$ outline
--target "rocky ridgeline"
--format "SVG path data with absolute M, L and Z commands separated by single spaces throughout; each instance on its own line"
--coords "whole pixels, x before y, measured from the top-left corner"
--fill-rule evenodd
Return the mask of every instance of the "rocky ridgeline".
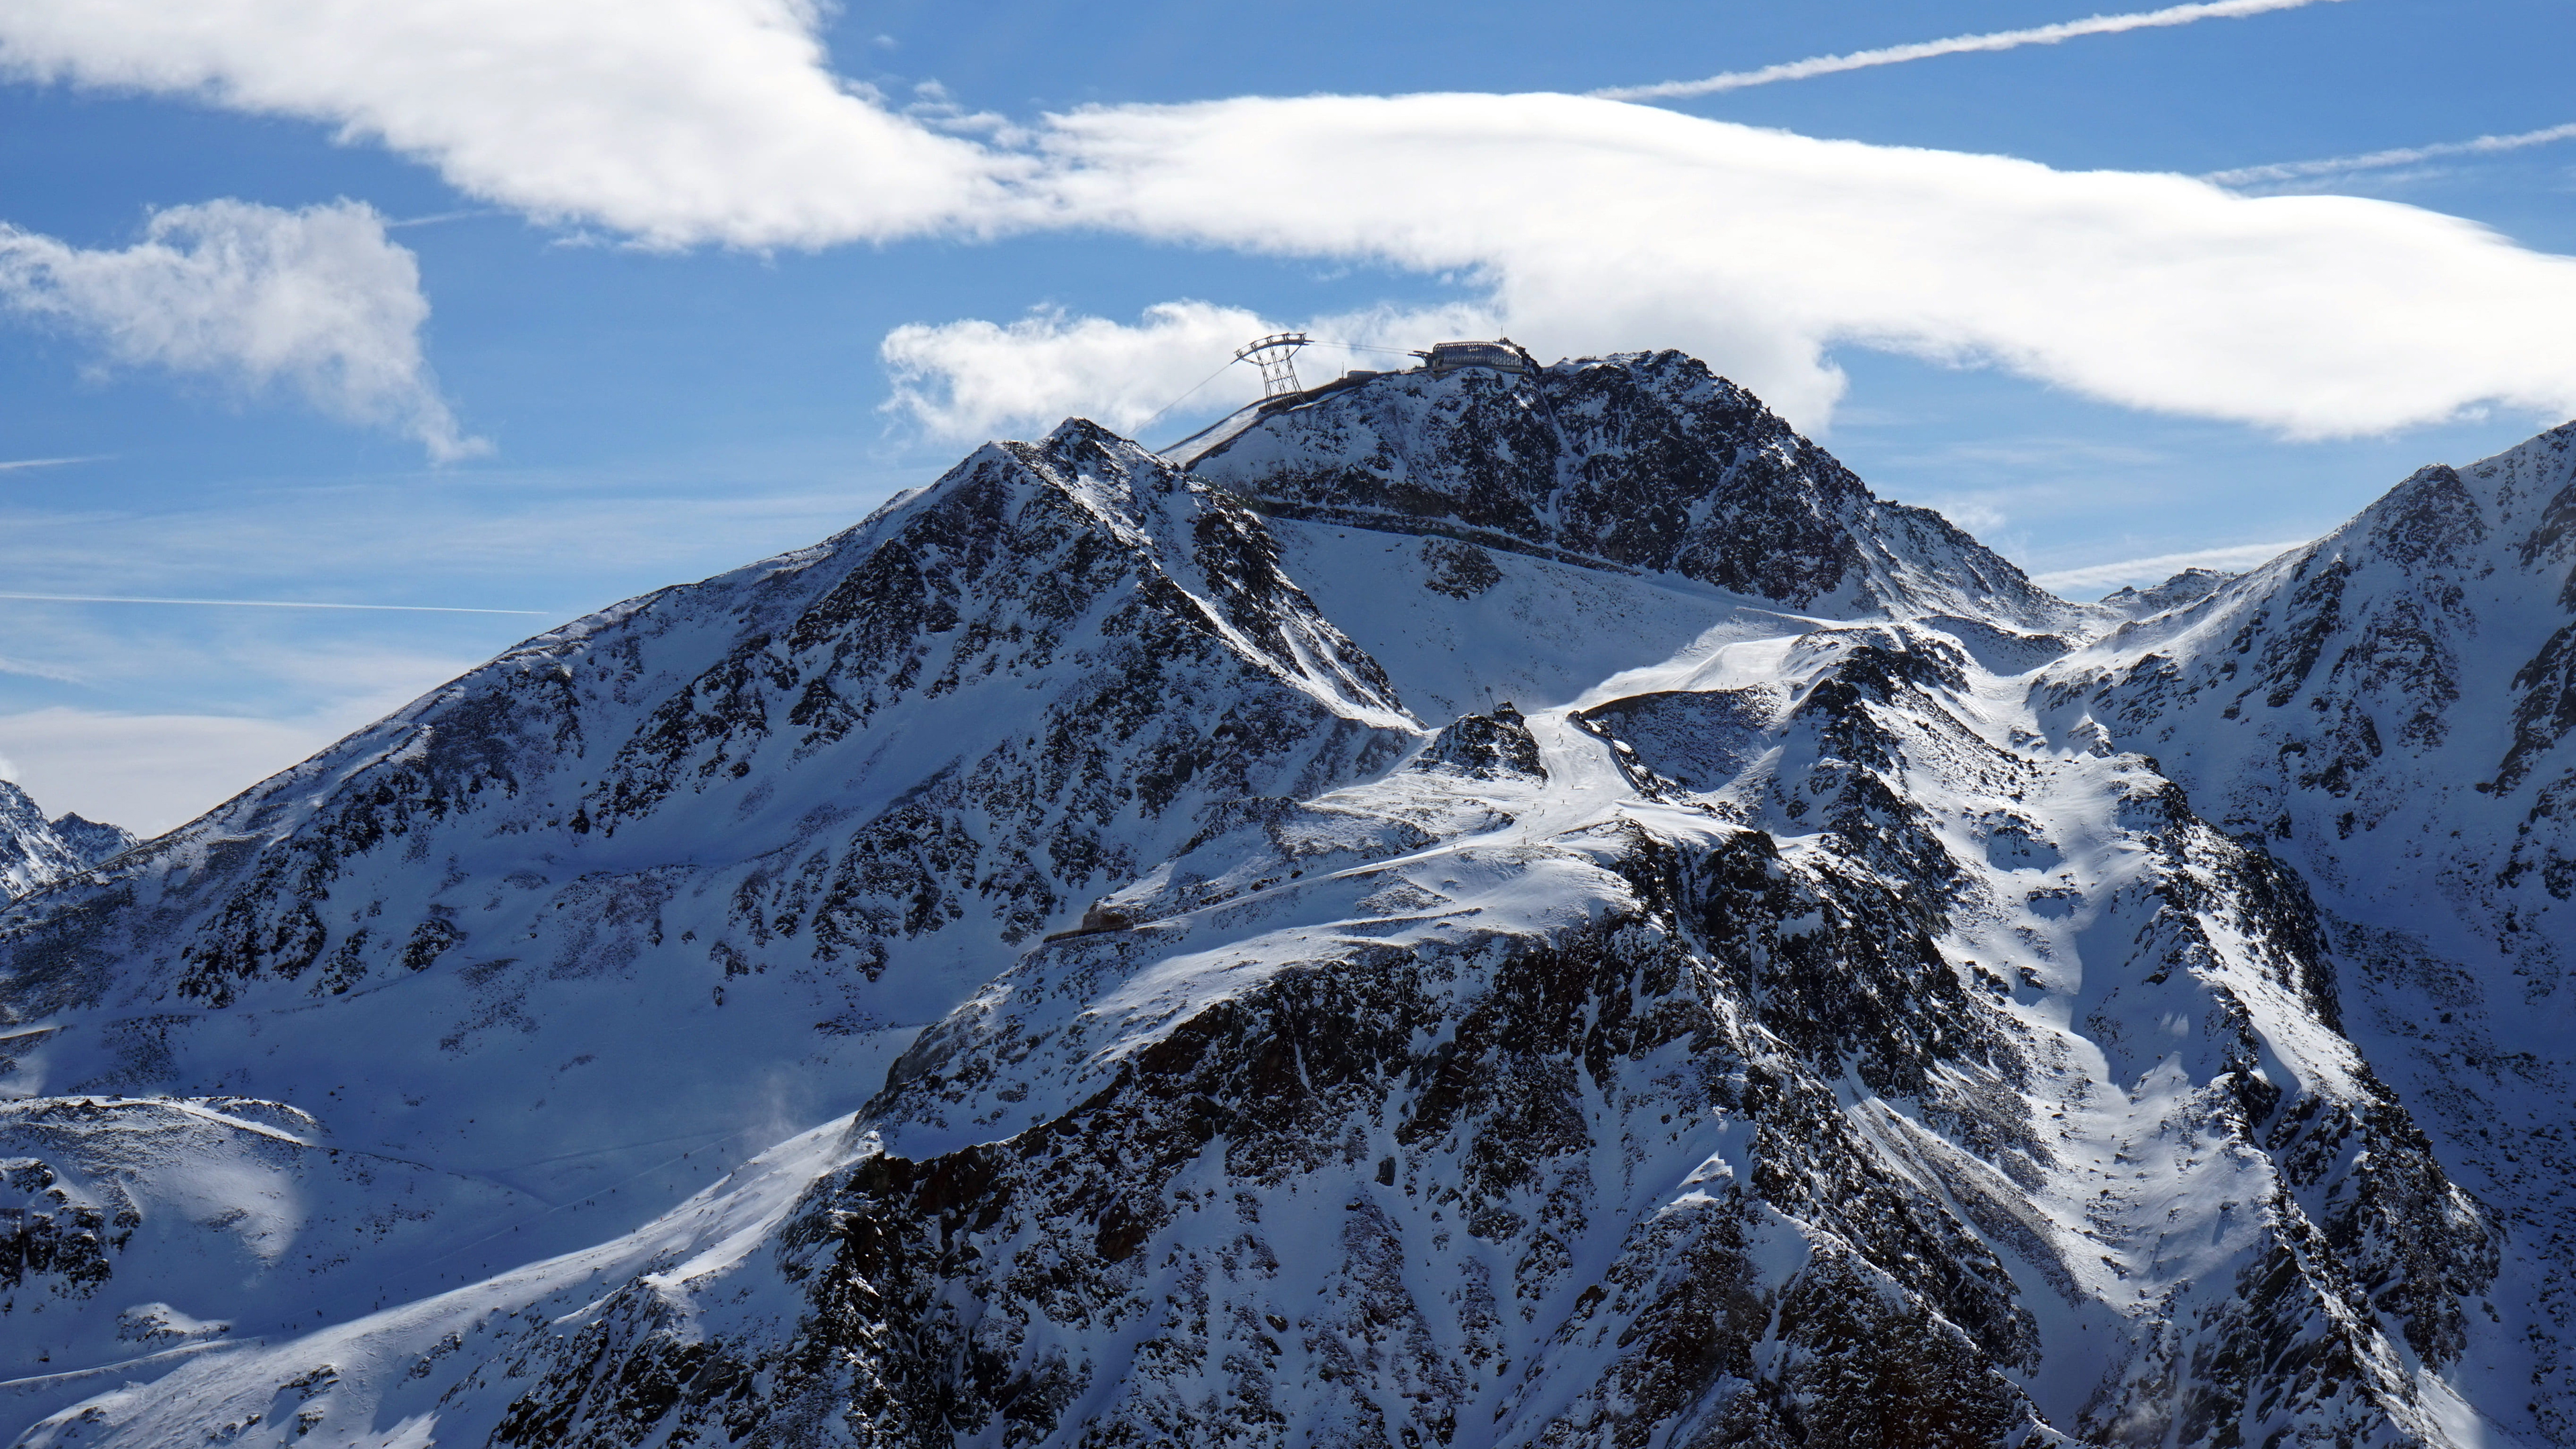
M 1597 568 L 1669 574 L 1828 615 L 1954 612 L 2036 630 L 2063 626 L 2081 613 L 2033 586 L 2019 570 L 1931 512 L 1875 498 L 1848 469 L 1766 409 L 1753 395 L 1678 352 L 1559 364 L 1532 387 L 1505 387 L 1471 372 L 1461 386 L 1398 373 L 1307 406 L 1283 408 L 1192 457 L 1192 472 L 1246 492 L 1266 513 L 1486 544 Z
M 505 1235 L 370 1309 L 294 1285 L 234 1296 L 171 1268 L 173 1244 L 225 1239 L 164 1191 L 90 1282 L 26 1280 L 57 1324 L 153 1297 L 188 1351 L 26 1399 L 36 1444 L 295 1441 L 488 1444 L 2325 1445 L 2571 1443 L 2558 1384 L 2570 1252 L 2536 1162 L 2570 1112 L 2536 1017 L 2560 1008 L 2528 935 L 2567 827 L 2537 803 L 2576 761 L 2553 728 L 2552 623 L 2499 568 L 2560 568 L 2547 439 L 2483 473 L 2521 502 L 2413 505 L 2422 478 L 2317 548 L 2237 580 L 2184 580 L 2109 608 L 2062 604 L 1938 518 L 1881 501 L 1738 389 L 1670 354 L 1560 364 L 1535 376 L 1395 374 L 1275 408 L 1175 468 L 1078 422 L 1037 445 L 996 445 L 829 544 L 549 634 L 110 871 L 19 910 L 1 950 L 35 1088 L 192 1092 L 217 1079 L 307 1108 L 269 1130 L 298 1142 L 388 1142 L 550 1199 L 542 1212 L 407 1184 L 431 1230 Z M 2348 831 L 2292 772 L 2412 691 L 2386 666 L 2440 606 L 2452 628 L 2533 648 L 2439 653 L 2483 789 L 2391 791 Z M 547 1149 L 692 1135 L 709 1078 L 762 1075 L 801 1094 L 776 1128 L 668 1181 L 659 1216 L 511 1164 Z M 2454 926 L 2399 912 L 2401 864 L 2350 842 L 2487 829 L 2488 871 L 2442 889 Z M 406 1112 L 314 1089 L 337 1069 L 310 1019 L 371 1040 Z M 307 1226 L 376 1274 L 435 1268 L 323 1211 Z M 92 1142 L 82 1179 L 184 1180 L 188 1153 L 124 1167 Z M 2513 1073 L 2521 1137 L 2479 1139 L 2478 1095 Z M 2400 1035 L 2439 992 L 2448 1034 Z M 2447 1088 L 2424 1066 L 2449 1051 L 2477 1070 Z

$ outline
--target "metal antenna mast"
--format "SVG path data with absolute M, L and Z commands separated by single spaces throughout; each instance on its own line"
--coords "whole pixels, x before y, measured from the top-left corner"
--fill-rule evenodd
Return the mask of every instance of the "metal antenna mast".
M 1293 355 L 1312 340 L 1303 332 L 1287 332 L 1264 337 L 1238 350 L 1235 359 L 1252 361 L 1262 372 L 1264 399 L 1303 391 L 1293 366 Z

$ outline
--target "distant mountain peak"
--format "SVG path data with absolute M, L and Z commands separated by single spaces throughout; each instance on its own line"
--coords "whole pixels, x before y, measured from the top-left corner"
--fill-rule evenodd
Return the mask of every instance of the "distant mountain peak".
M 50 821 L 19 785 L 0 779 L 0 901 L 27 895 L 72 877 L 137 844 L 137 837 L 119 827 L 93 822 L 69 813 Z
M 2188 568 L 2152 588 L 2143 589 L 2133 586 L 2115 590 L 2102 596 L 2101 607 L 2130 619 L 2147 619 L 2195 604 L 2226 587 L 2229 580 L 2242 577 L 2219 569 Z

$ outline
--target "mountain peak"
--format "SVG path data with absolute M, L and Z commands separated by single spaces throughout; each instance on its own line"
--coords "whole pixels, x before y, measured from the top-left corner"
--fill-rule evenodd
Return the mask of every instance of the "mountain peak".
M 2132 619 L 2144 619 L 2197 603 L 2240 575 L 2218 570 L 2193 567 L 2181 570 L 2155 586 L 2142 590 L 2132 586 L 2122 588 L 2098 600 L 2101 607 Z
M 136 844 L 136 837 L 119 827 L 89 821 L 71 813 L 49 821 L 30 796 L 15 783 L 0 779 L 0 902 L 27 895 L 77 875 Z
M 1974 613 L 2022 629 L 2065 628 L 2083 613 L 2032 586 L 2020 570 L 1931 513 L 1878 500 L 1850 470 L 1769 410 L 1753 394 L 1678 351 L 1572 359 L 1516 375 L 1480 368 L 1359 375 L 1266 404 L 1173 451 L 1197 475 L 1217 481 L 1273 515 L 1391 532 L 1424 534 L 1606 570 L 1675 575 L 1820 615 Z

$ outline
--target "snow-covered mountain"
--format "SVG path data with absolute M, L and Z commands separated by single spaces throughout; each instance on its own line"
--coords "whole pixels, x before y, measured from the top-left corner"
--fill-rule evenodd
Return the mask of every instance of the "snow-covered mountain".
M 166 1242 L 188 1267 L 136 1266 L 136 1279 L 232 1263 L 247 1286 L 215 1312 L 245 1334 L 363 1311 L 624 1231 L 780 1137 L 863 1104 L 897 1051 L 1038 936 L 1205 832 L 1385 769 L 1417 733 L 1376 674 L 1268 559 L 1257 518 L 1134 447 L 1077 424 L 1045 443 L 984 448 L 939 484 L 817 548 L 626 604 L 535 640 L 233 802 L 0 919 L 13 1088 L 39 1097 L 172 1097 L 238 1116 L 237 1098 L 309 1115 L 311 1130 L 270 1126 L 258 1151 L 407 1164 L 496 1206 L 426 1254 L 381 1231 L 382 1203 L 320 1195 L 297 1232 L 319 1255 L 280 1252 L 216 1190 Z M 96 1362 L 120 1353 L 115 1295 L 47 1292 L 0 1319 L 0 1342 Z M 104 1212 L 122 1170 L 105 1147 L 97 1165 L 48 1163 Z M 108 1105 L 101 1133 L 145 1107 Z
M 0 778 L 0 901 L 10 900 L 53 885 L 114 856 L 137 843 L 135 836 L 119 827 L 90 821 L 71 813 L 49 820 L 18 784 Z
M 2570 1444 L 2560 950 L 2568 782 L 2571 468 L 2552 438 L 2441 483 L 2421 475 L 2332 539 L 2239 579 L 2187 579 L 2108 607 L 2063 603 L 1935 515 L 1889 503 L 1696 361 L 1660 353 L 1566 363 L 1533 375 L 1390 373 L 1262 407 L 1162 458 L 1077 421 L 1037 444 L 997 444 L 817 548 L 623 605 L 540 638 L 211 814 L 0 917 L 14 1188 L 30 1245 L 0 1324 L 27 1443 L 1787 1445 Z
M 2293 864 L 2312 891 L 2349 1001 L 2345 1029 L 2396 1096 L 2412 1104 L 2439 1157 L 2507 1229 L 2497 1311 L 2517 1329 L 2499 1349 L 2492 1402 L 2527 1407 L 2545 1443 L 2576 1443 L 2576 979 L 2576 553 L 2576 425 L 2467 468 L 2426 467 L 2337 531 L 2180 610 L 2130 626 L 2049 670 L 2040 703 L 2053 721 L 2093 717 L 2124 745 L 2152 751 L 2211 819 Z

